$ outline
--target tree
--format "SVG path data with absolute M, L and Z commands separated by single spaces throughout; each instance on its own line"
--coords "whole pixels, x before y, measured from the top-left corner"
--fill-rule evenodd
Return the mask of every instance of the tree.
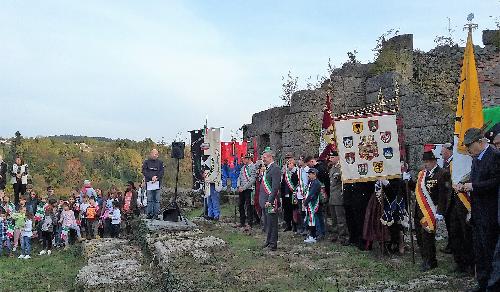
M 291 99 L 293 94 L 297 91 L 298 87 L 298 77 L 293 77 L 291 71 L 289 71 L 286 79 L 286 81 L 284 76 L 282 76 L 282 80 L 284 81 L 282 85 L 283 92 L 280 98 L 284 101 L 286 106 L 289 106 L 291 103 Z

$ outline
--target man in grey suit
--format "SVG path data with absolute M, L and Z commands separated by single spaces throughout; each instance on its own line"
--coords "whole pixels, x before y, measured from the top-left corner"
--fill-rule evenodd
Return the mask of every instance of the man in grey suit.
M 262 159 L 266 167 L 266 171 L 262 180 L 260 187 L 259 203 L 263 209 L 264 226 L 267 234 L 267 238 L 263 247 L 274 251 L 277 249 L 278 233 L 278 221 L 277 210 L 279 207 L 279 195 L 278 197 L 281 181 L 281 171 L 279 166 L 274 161 L 274 154 L 271 150 L 263 152 Z

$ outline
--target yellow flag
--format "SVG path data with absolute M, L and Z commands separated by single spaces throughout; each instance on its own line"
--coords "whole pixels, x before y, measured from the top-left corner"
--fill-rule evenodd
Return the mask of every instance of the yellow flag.
M 470 128 L 482 128 L 484 123 L 482 109 L 482 103 L 479 84 L 477 75 L 472 38 L 472 28 L 469 29 L 460 78 L 460 85 L 459 90 L 454 133 L 458 140 L 457 147 L 458 153 L 467 154 L 467 149 L 463 144 L 465 132 Z

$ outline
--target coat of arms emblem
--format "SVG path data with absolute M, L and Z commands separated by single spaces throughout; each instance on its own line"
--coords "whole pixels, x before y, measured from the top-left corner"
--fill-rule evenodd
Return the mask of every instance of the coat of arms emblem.
M 345 159 L 348 164 L 353 164 L 355 161 L 355 152 L 349 152 L 345 154 Z
M 385 143 L 389 143 L 391 141 L 392 137 L 391 131 L 383 131 L 385 132 L 380 132 L 380 137 L 381 141 Z
M 343 143 L 345 148 L 351 148 L 353 145 L 353 136 L 346 136 L 348 137 L 343 137 Z
M 363 164 L 358 164 L 358 173 L 361 175 L 366 175 L 368 172 L 368 164 L 366 163 L 361 163 Z
M 376 173 L 382 173 L 384 169 L 383 161 L 378 161 L 380 162 L 373 162 L 373 168 Z
M 383 148 L 383 155 L 386 159 L 390 159 L 392 158 L 394 154 L 393 152 L 393 148 L 391 147 L 386 147 L 388 148 Z
M 359 134 L 363 131 L 363 122 L 353 122 L 352 124 L 352 128 L 354 133 Z
M 361 139 L 359 144 L 358 145 L 358 151 L 360 158 L 370 161 L 375 157 L 379 157 L 378 146 L 376 141 L 375 140 L 374 135 L 369 135 L 365 136 L 361 136 Z
M 368 123 L 368 127 L 371 132 L 376 132 L 378 130 L 379 126 L 379 121 L 377 120 L 369 120 Z

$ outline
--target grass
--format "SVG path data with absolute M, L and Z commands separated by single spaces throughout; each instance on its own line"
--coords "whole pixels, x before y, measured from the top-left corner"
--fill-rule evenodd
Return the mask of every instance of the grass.
M 335 291 L 351 291 L 363 286 L 370 287 L 381 282 L 406 283 L 432 275 L 443 275 L 447 277 L 444 289 L 434 288 L 443 291 L 459 291 L 465 289 L 472 281 L 471 277 L 458 276 L 452 272 L 453 260 L 451 256 L 439 252 L 439 248 L 443 247 L 444 241 L 438 241 L 438 268 L 429 272 L 423 273 L 419 271 L 420 257 L 416 249 L 416 265 L 411 263 L 411 252 L 407 252 L 404 256 L 382 256 L 379 251 L 361 251 L 353 247 L 348 247 L 324 241 L 312 246 L 302 243 L 303 238 L 294 236 L 290 233 L 279 233 L 278 252 L 271 252 L 260 249 L 265 237 L 257 227 L 248 235 L 234 227 L 234 205 L 226 204 L 222 206 L 222 223 L 198 223 L 206 235 L 212 235 L 223 239 L 228 244 L 223 249 L 211 251 L 212 257 L 205 265 L 195 264 L 189 256 L 175 260 L 173 272 L 189 283 L 198 290 L 229 291 Z M 191 211 L 188 215 L 200 216 L 202 208 Z M 428 287 L 418 291 L 429 291 Z
M 54 250 L 50 256 L 38 256 L 39 249 L 37 245 L 32 251 L 32 258 L 28 260 L 17 259 L 17 254 L 13 257 L 8 257 L 2 256 L 0 259 L 0 291 L 70 291 L 74 290 L 74 283 L 76 275 L 80 269 L 85 263 L 82 257 L 79 245 L 74 245 L 66 251 Z

